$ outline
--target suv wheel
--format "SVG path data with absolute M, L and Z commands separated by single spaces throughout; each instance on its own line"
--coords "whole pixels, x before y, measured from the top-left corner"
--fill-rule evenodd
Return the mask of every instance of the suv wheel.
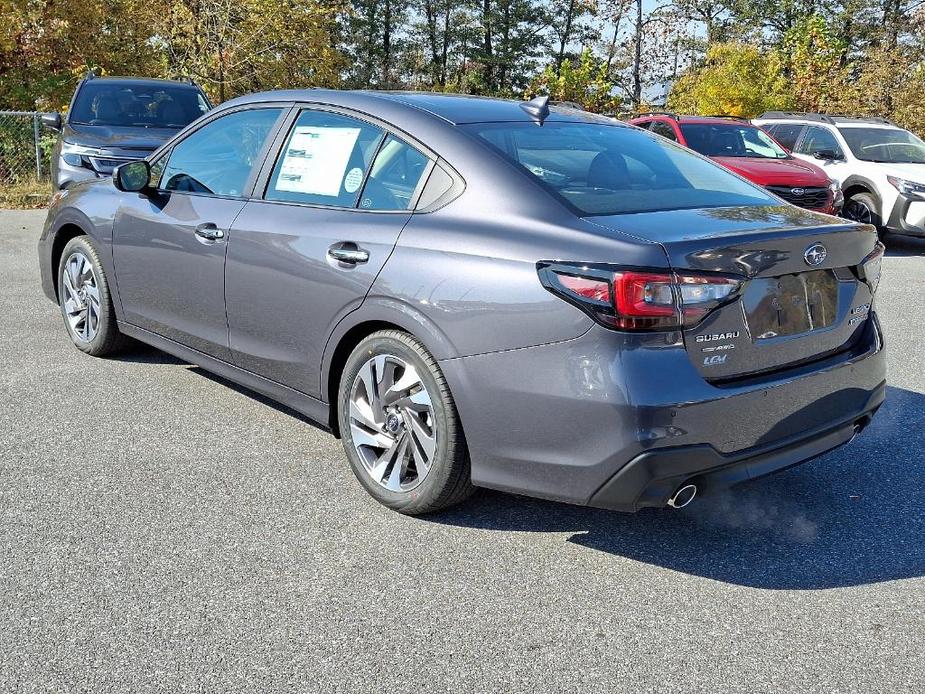
M 367 491 L 379 502 L 402 513 L 413 515 L 441 510 L 466 498 L 472 491 L 468 452 L 452 396 L 436 361 L 416 339 L 400 331 L 389 330 L 375 333 L 361 342 L 350 355 L 343 371 L 338 398 L 339 424 L 346 453 L 355 475 Z
M 873 225 L 877 230 L 879 235 L 883 235 L 882 219 L 877 212 L 877 204 L 875 199 L 870 193 L 862 192 L 851 196 L 845 203 L 842 214 L 845 218 L 862 223 Z

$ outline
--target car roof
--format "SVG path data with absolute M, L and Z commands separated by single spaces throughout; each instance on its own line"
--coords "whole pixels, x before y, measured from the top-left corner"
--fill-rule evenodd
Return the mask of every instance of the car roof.
M 172 80 L 156 78 L 150 78 L 123 76 L 105 76 L 101 77 L 93 77 L 84 81 L 84 84 L 104 82 L 108 84 L 131 86 L 129 85 L 157 85 L 183 87 L 190 88 L 198 90 L 198 86 L 190 81 Z
M 453 125 L 488 122 L 531 122 L 531 118 L 521 106 L 525 101 L 469 95 L 427 92 L 317 89 L 285 90 L 257 93 L 237 98 L 225 103 L 222 107 L 271 101 L 284 101 L 311 102 L 364 110 L 376 114 L 386 105 L 428 114 Z M 616 120 L 567 106 L 550 105 L 550 114 L 545 120 L 549 122 L 590 122 L 599 124 L 618 125 Z

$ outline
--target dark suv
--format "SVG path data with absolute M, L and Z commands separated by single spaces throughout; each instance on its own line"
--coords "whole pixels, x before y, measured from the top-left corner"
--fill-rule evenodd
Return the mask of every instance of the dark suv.
M 115 77 L 100 77 L 90 74 L 78 85 L 66 116 L 52 112 L 43 116 L 43 125 L 61 133 L 52 154 L 52 181 L 56 190 L 78 181 L 110 176 L 115 167 L 125 162 L 144 158 L 184 127 L 212 108 L 203 90 L 190 81 L 183 82 L 154 79 Z

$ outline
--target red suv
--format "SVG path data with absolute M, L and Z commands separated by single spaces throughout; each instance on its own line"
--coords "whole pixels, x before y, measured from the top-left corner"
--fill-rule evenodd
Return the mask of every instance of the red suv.
M 722 116 L 682 116 L 665 112 L 644 113 L 628 122 L 677 142 L 711 159 L 766 189 L 794 205 L 833 215 L 839 213 L 843 200 L 839 184 L 829 178 L 820 167 L 793 157 L 767 133 L 744 119 Z

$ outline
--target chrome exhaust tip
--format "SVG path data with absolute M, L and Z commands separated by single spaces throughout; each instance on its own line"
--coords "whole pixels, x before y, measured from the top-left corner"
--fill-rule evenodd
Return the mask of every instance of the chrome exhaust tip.
M 670 507 L 677 509 L 683 508 L 690 504 L 694 499 L 697 493 L 697 487 L 693 484 L 685 484 L 680 487 L 669 499 L 667 503 Z

